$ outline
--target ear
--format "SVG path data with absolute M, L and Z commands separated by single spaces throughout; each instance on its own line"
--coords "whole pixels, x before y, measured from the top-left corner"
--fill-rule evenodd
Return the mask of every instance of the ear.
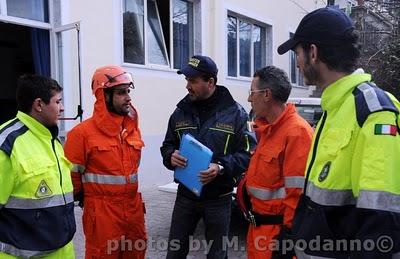
M 309 54 L 309 60 L 314 63 L 316 63 L 318 58 L 318 48 L 315 44 L 311 44 L 310 46 L 310 50 L 308 54 Z
M 265 101 L 269 101 L 272 100 L 273 96 L 272 98 L 272 92 L 268 87 L 264 93 L 264 97 Z
M 33 101 L 32 106 L 32 111 L 38 112 L 38 113 L 42 112 L 42 110 L 44 103 L 41 99 L 42 98 L 37 98 Z
M 209 87 L 210 85 L 211 87 L 215 85 L 215 82 L 213 77 L 209 77 L 211 78 L 208 80 Z

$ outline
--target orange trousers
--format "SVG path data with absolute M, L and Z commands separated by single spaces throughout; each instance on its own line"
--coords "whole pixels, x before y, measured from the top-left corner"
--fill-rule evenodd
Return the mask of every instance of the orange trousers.
M 85 245 L 85 259 L 120 259 L 122 258 L 144 259 L 147 245 L 147 238 L 145 230 L 144 213 L 144 206 L 139 192 L 135 196 L 127 197 L 85 197 L 84 203 L 83 224 L 83 228 L 86 240 Z
M 272 249 L 274 249 L 274 243 L 270 241 L 279 234 L 280 230 L 280 225 L 263 225 L 256 227 L 250 224 L 249 227 L 247 237 L 247 253 L 248 259 L 267 259 L 271 258 L 272 254 Z

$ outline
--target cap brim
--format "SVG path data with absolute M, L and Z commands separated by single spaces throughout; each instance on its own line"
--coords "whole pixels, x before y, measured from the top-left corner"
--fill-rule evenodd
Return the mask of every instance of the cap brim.
M 277 50 L 278 54 L 280 55 L 284 54 L 288 51 L 295 48 L 295 47 L 299 42 L 299 40 L 294 38 L 291 38 L 279 46 Z
M 197 70 L 190 66 L 189 65 L 185 65 L 183 68 L 177 71 L 177 74 L 184 74 L 186 77 L 191 78 L 196 77 L 201 75 L 202 73 L 201 71 Z

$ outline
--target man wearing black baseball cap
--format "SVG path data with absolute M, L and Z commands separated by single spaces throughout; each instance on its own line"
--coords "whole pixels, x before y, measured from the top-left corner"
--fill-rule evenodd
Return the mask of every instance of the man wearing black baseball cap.
M 372 83 L 371 75 L 354 71 L 359 56 L 358 41 L 352 20 L 340 10 L 333 7 L 325 7 L 307 14 L 301 21 L 293 37 L 278 47 L 278 53 L 283 54 L 290 50 L 295 51 L 300 72 L 304 74 L 306 84 L 318 86 L 322 89 L 321 103 L 324 113 L 316 129 L 306 168 L 306 183 L 304 192 L 298 204 L 293 222 L 292 233 L 295 240 L 306 241 L 307 246 L 295 251 L 299 258 L 310 258 L 306 256 L 317 256 L 325 258 L 393 258 L 400 255 L 400 188 L 399 159 L 400 155 L 399 114 L 400 104 L 398 100 Z M 333 246 L 324 246 L 328 242 Z
M 195 55 L 177 73 L 185 76 L 187 82 L 186 87 L 188 94 L 178 103 L 176 108 L 169 120 L 168 127 L 161 151 L 164 165 L 170 170 L 174 170 L 179 167 L 184 168 L 190 158 L 181 156 L 179 152 L 181 138 L 185 134 L 190 134 L 213 151 L 213 157 L 208 169 L 199 172 L 199 178 L 203 186 L 200 196 L 195 195 L 192 190 L 175 180 L 179 185 L 171 222 L 167 258 L 186 258 L 189 250 L 189 239 L 193 234 L 199 220 L 203 218 L 205 225 L 205 237 L 209 246 L 207 258 L 221 259 L 228 257 L 225 244 L 229 230 L 233 186 L 241 175 L 247 170 L 250 158 L 250 152 L 255 146 L 255 140 L 247 130 L 248 115 L 241 105 L 235 101 L 226 87 L 216 85 L 218 69 L 214 61 L 208 56 Z

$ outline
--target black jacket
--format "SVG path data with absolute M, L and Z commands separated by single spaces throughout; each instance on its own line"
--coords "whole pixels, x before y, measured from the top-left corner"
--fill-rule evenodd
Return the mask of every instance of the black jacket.
M 250 160 L 250 151 L 254 149 L 256 141 L 249 133 L 247 129 L 247 125 L 248 115 L 241 105 L 235 102 L 228 89 L 222 86 L 217 86 L 216 90 L 212 98 L 217 98 L 208 109 L 205 114 L 198 105 L 190 101 L 188 95 L 178 103 L 176 109 L 170 117 L 165 139 L 160 149 L 163 157 L 163 162 L 166 167 L 171 170 L 175 169 L 170 162 L 171 155 L 175 150 L 179 149 L 180 143 L 180 139 L 183 134 L 189 133 L 213 151 L 213 155 L 212 162 L 220 164 L 224 166 L 224 174 L 218 176 L 211 182 L 204 186 L 200 199 L 215 199 L 224 194 L 231 192 L 235 183 L 242 173 L 246 171 Z M 181 184 L 179 184 L 178 193 L 192 199 L 199 199 L 191 191 Z

